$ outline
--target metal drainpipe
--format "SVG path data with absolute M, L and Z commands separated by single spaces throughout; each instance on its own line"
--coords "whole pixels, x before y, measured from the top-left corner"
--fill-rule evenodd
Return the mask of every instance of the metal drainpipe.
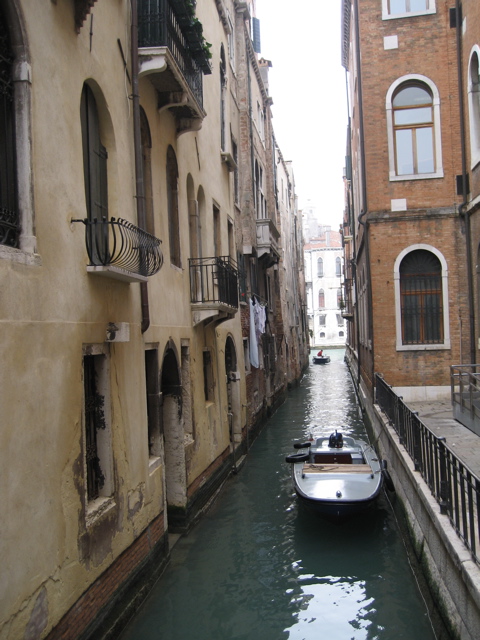
M 136 196 L 137 218 L 138 225 L 142 230 L 146 231 L 146 222 L 145 201 L 141 139 L 140 112 L 138 78 L 139 61 L 138 54 L 138 19 L 137 0 L 131 0 L 131 11 L 132 15 L 131 30 L 131 58 L 133 119 L 134 137 L 134 149 L 136 184 Z M 143 281 L 140 285 L 142 314 L 141 329 L 142 333 L 146 332 L 150 325 L 150 318 L 148 292 L 147 283 Z
M 358 64 L 358 94 L 360 145 L 362 168 L 363 173 L 361 186 L 363 207 L 358 218 L 358 223 L 364 227 L 364 235 L 368 291 L 368 303 L 367 307 L 369 334 L 371 338 L 372 369 L 371 373 L 373 382 L 374 366 L 374 341 L 373 330 L 372 307 L 372 292 L 369 245 L 368 226 L 368 221 L 364 222 L 362 219 L 368 212 L 366 180 L 365 145 L 364 144 L 364 123 L 363 100 L 362 80 L 360 46 L 359 7 L 359 0 L 354 0 L 355 12 L 356 55 Z
M 470 213 L 465 210 L 468 201 L 465 138 L 464 95 L 463 75 L 462 52 L 462 17 L 461 4 L 460 0 L 456 0 L 456 33 L 457 55 L 458 87 L 459 91 L 460 131 L 462 166 L 462 202 L 459 208 L 460 215 L 464 217 L 465 225 L 466 252 L 467 264 L 467 278 L 469 309 L 469 331 L 470 363 L 473 364 L 476 360 L 475 337 L 475 316 L 474 307 L 473 284 L 470 218 Z M 462 353 L 460 353 L 461 362 L 463 363 Z

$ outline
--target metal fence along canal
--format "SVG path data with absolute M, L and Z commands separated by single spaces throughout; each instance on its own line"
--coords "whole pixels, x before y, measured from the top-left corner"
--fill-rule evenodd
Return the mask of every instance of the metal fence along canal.
M 293 390 L 286 401 L 270 419 L 249 451 L 244 468 L 229 480 L 211 509 L 188 536 L 182 537 L 173 549 L 169 566 L 123 634 L 121 640 L 307 640 L 447 640 L 445 632 L 436 627 L 436 614 L 420 590 L 400 518 L 384 493 L 369 513 L 342 523 L 328 522 L 308 512 L 297 502 L 290 477 L 291 465 L 285 462 L 285 455 L 291 451 L 293 442 L 308 437 L 311 430 L 324 436 L 341 427 L 345 435 L 366 439 L 366 433 L 342 350 L 330 350 L 331 362 L 326 366 L 311 365 L 299 388 Z

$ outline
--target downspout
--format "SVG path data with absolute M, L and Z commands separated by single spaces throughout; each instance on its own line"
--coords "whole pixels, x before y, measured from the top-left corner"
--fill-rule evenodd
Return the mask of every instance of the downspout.
M 368 290 L 367 303 L 368 325 L 368 331 L 371 338 L 371 346 L 372 368 L 371 374 L 372 384 L 374 384 L 373 373 L 374 375 L 374 341 L 373 330 L 372 307 L 372 293 L 369 242 L 368 221 L 361 220 L 368 212 L 367 190 L 366 183 L 366 167 L 365 156 L 364 133 L 363 91 L 362 82 L 361 56 L 360 49 L 359 0 L 354 0 L 355 12 L 355 27 L 356 49 L 356 55 L 358 66 L 358 97 L 360 144 L 360 148 L 362 167 L 361 185 L 362 201 L 362 207 L 361 212 L 358 218 L 358 223 L 364 227 L 364 238 L 367 273 L 367 282 Z
M 140 229 L 146 231 L 145 189 L 144 188 L 143 167 L 141 143 L 140 109 L 139 98 L 139 76 L 138 39 L 138 19 L 137 0 L 131 0 L 131 58 L 133 121 L 134 135 L 134 150 L 136 185 L 136 194 L 137 222 Z M 146 332 L 150 325 L 150 316 L 148 294 L 147 282 L 140 283 L 141 303 L 142 314 L 141 327 L 142 334 Z
M 460 0 L 456 0 L 456 18 L 455 22 L 456 30 L 457 58 L 458 84 L 459 102 L 460 124 L 461 155 L 462 163 L 462 202 L 459 207 L 459 214 L 464 217 L 465 227 L 466 255 L 467 265 L 467 280 L 469 307 L 469 338 L 470 364 L 476 363 L 475 335 L 475 320 L 472 263 L 470 213 L 465 209 L 468 201 L 465 137 L 464 95 L 462 52 L 462 6 Z M 461 363 L 463 363 L 462 353 L 460 352 Z

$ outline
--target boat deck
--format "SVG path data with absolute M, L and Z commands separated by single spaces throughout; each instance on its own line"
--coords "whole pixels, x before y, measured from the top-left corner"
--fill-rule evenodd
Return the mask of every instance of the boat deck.
M 315 463 L 305 463 L 303 467 L 303 474 L 318 473 L 344 473 L 353 474 L 351 473 L 360 474 L 371 474 L 374 472 L 369 464 L 353 464 Z

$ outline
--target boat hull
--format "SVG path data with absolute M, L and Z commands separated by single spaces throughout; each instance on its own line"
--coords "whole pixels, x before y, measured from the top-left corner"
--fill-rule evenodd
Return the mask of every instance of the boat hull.
M 316 364 L 326 364 L 330 362 L 330 356 L 324 356 L 320 357 L 318 356 L 314 356 L 313 359 L 313 363 Z

